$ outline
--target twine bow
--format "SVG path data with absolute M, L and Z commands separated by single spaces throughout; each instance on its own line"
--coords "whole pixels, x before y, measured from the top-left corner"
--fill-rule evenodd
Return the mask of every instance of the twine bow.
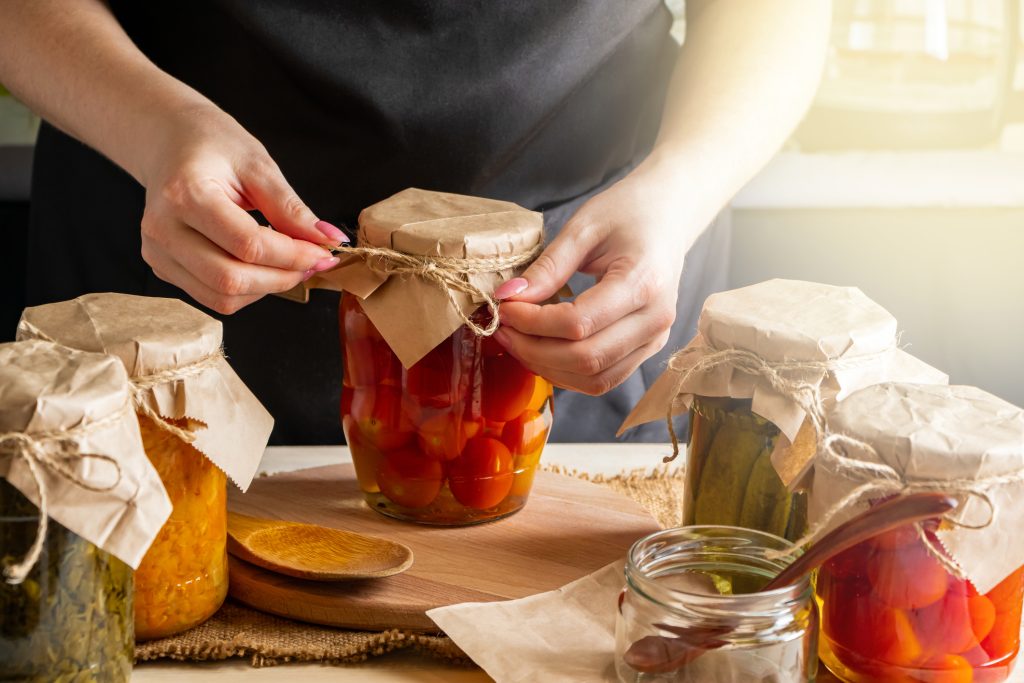
M 77 439 L 111 426 L 125 417 L 129 409 L 127 402 L 122 409 L 103 418 L 79 427 L 61 431 L 34 434 L 19 432 L 0 433 L 0 453 L 8 453 L 24 461 L 31 475 L 38 497 L 39 520 L 35 537 L 24 557 L 19 561 L 6 563 L 2 572 L 7 583 L 15 585 L 23 582 L 38 560 L 44 544 L 48 525 L 48 496 L 42 473 L 43 468 L 60 476 L 79 487 L 92 492 L 103 492 L 113 490 L 122 481 L 122 469 L 116 459 L 104 454 L 80 452 Z M 113 465 L 115 478 L 108 484 L 95 484 L 85 479 L 68 463 L 73 460 L 92 460 Z
M 444 292 L 463 323 L 478 336 L 492 336 L 499 326 L 498 302 L 489 291 L 471 283 L 466 276 L 515 269 L 528 265 L 539 255 L 544 245 L 539 243 L 527 252 L 495 257 L 453 257 L 434 255 L 417 255 L 404 253 L 387 247 L 342 245 L 330 248 L 333 254 L 348 254 L 361 257 L 368 268 L 383 275 L 411 275 L 422 278 L 434 284 Z M 483 300 L 491 315 L 486 325 L 481 326 L 464 313 L 455 296 L 455 291 L 467 294 L 475 300 Z M 365 232 L 361 230 L 359 234 L 360 245 L 366 242 Z
M 160 428 L 170 433 L 185 442 L 191 444 L 196 440 L 196 433 L 190 429 L 183 429 L 169 422 L 149 405 L 147 394 L 153 387 L 169 382 L 184 380 L 198 375 L 215 365 L 224 358 L 223 348 L 217 350 L 190 363 L 145 375 L 138 375 L 130 378 L 132 402 L 137 410 L 147 416 Z

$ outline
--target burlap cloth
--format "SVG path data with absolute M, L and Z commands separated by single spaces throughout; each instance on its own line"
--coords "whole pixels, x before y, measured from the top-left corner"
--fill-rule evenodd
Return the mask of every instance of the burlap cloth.
M 138 644 L 135 651 L 137 661 L 168 659 L 187 661 L 221 660 L 236 657 L 246 657 L 255 667 L 270 666 L 290 662 L 353 663 L 398 650 L 410 649 L 452 663 L 470 665 L 470 659 L 444 634 L 429 635 L 393 630 L 378 632 L 354 631 L 297 622 L 253 610 L 230 600 L 207 622 L 180 635 Z M 681 496 L 683 477 L 681 470 L 658 470 L 653 473 L 635 472 L 609 477 L 592 476 L 551 467 L 545 469 L 586 479 L 627 495 L 646 509 L 664 528 L 681 524 Z

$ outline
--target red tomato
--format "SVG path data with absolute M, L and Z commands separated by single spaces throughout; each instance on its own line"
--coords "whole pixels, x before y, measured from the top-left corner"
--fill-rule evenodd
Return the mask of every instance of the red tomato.
M 824 567 L 831 576 L 840 579 L 847 579 L 861 577 L 866 577 L 867 567 L 876 552 L 874 548 L 870 542 L 862 542 L 844 551 L 825 563 Z
M 990 600 L 983 596 L 970 597 L 950 590 L 941 600 L 920 610 L 913 610 L 915 630 L 922 642 L 926 644 L 930 655 L 959 654 L 975 648 L 990 632 L 995 620 L 995 610 Z
M 455 370 L 452 344 L 446 340 L 405 371 L 404 384 L 406 391 L 418 401 L 421 406 L 436 408 L 446 408 L 458 402 L 458 374 Z
M 344 355 L 344 372 L 343 379 L 346 386 L 355 387 L 370 386 L 384 384 L 397 386 L 401 378 L 401 366 L 396 357 L 375 327 L 364 313 L 356 297 L 352 295 L 343 295 L 339 308 L 339 327 Z
M 432 503 L 439 493 L 443 483 L 443 470 L 440 462 L 425 456 L 412 448 L 405 448 L 385 454 L 378 468 L 376 478 L 382 494 L 395 503 L 410 508 L 422 508 Z
M 465 506 L 477 509 L 489 509 L 499 504 L 508 495 L 513 483 L 512 456 L 502 442 L 492 438 L 480 436 L 468 440 L 461 456 L 451 462 L 449 469 L 449 486 L 455 498 Z
M 552 386 L 548 381 L 539 376 L 535 376 L 534 388 L 530 399 L 528 403 L 528 409 L 535 411 L 540 412 L 544 406 L 552 398 Z
M 377 493 L 379 489 L 376 478 L 379 465 L 383 455 L 380 450 L 367 443 L 360 433 L 357 425 L 351 416 L 343 416 L 343 423 L 344 430 L 356 473 L 357 479 L 362 490 L 369 493 Z
M 942 566 L 920 543 L 891 551 L 878 552 L 867 567 L 867 573 L 873 587 L 874 595 L 885 604 L 898 609 L 920 609 L 938 601 L 946 594 L 950 578 Z
M 819 591 L 827 595 L 822 611 L 822 627 L 827 636 L 841 646 L 845 653 L 843 660 L 849 667 L 863 670 L 865 662 L 872 661 L 894 665 L 911 665 L 923 655 L 923 648 L 907 612 L 895 609 L 882 603 L 871 595 L 871 585 L 863 579 L 836 580 L 823 570 L 818 577 Z
M 463 421 L 460 416 L 447 413 L 439 413 L 423 421 L 417 430 L 420 449 L 426 454 L 439 460 L 450 460 L 459 457 L 468 439 L 475 435 L 479 429 L 479 424 Z
M 412 424 L 405 416 L 402 409 L 402 394 L 399 389 L 387 386 L 379 387 L 359 387 L 352 391 L 351 415 L 355 420 L 366 443 L 382 450 L 395 449 L 408 443 L 413 438 Z
M 512 420 L 505 423 L 501 436 L 503 442 L 513 456 L 532 455 L 539 452 L 544 446 L 547 436 L 547 425 L 544 417 L 535 410 L 528 409 Z
M 535 376 L 524 368 L 516 359 L 506 355 L 485 358 L 483 365 L 482 408 L 484 416 L 491 420 L 502 422 L 506 422 L 514 418 L 527 408 L 534 391 L 535 383 Z

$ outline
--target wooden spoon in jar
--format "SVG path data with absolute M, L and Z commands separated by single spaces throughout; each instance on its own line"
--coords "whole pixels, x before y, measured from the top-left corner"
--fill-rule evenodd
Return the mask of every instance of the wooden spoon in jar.
M 413 564 L 413 553 L 407 546 L 380 538 L 311 524 L 257 518 L 228 511 L 227 528 L 228 534 L 227 551 L 236 557 L 271 571 L 305 580 L 330 581 L 385 577 L 403 572 Z
M 826 535 L 761 588 L 758 592 L 770 591 L 792 585 L 835 556 L 852 547 L 877 535 L 904 525 L 938 517 L 956 508 L 959 502 L 949 495 L 938 492 L 924 492 L 897 497 L 876 505 L 837 527 Z M 677 636 L 647 636 L 633 643 L 624 654 L 624 662 L 640 673 L 665 673 L 677 670 L 694 660 L 705 652 L 728 644 L 722 638 L 733 629 L 727 625 L 687 628 L 658 623 L 653 625 Z

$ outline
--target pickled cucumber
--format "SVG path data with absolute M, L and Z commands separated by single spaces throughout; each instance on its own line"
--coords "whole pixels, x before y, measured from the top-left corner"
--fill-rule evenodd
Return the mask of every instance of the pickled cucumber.
M 792 497 L 780 478 L 771 462 L 772 444 L 768 445 L 758 456 L 753 466 L 744 495 L 739 521 L 739 526 L 758 530 L 782 536 L 787 532 L 792 504 Z
M 765 441 L 761 435 L 742 429 L 726 421 L 718 430 L 713 439 L 700 476 L 700 482 L 695 497 L 695 511 L 694 520 L 695 524 L 728 525 L 734 526 L 739 524 L 743 500 L 742 492 L 746 489 L 754 464 L 763 449 Z

